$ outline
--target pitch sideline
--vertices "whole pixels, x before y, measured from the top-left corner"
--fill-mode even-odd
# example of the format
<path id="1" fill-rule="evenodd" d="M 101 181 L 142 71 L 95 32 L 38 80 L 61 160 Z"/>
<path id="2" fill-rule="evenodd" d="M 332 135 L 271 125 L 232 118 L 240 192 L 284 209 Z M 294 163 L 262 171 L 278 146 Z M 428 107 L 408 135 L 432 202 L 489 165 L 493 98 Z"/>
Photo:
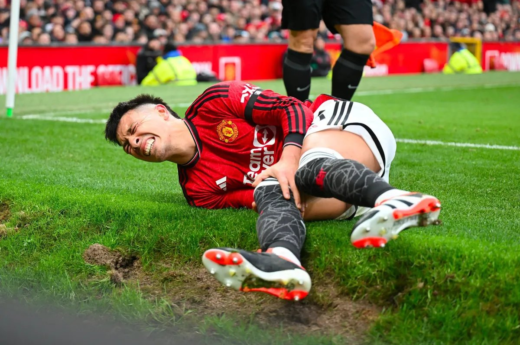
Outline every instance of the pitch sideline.
<path id="1" fill-rule="evenodd" d="M 460 143 L 456 142 L 448 142 L 428 140 L 420 140 L 400 138 L 396 138 L 397 143 L 416 144 L 420 144 L 433 146 L 437 145 L 442 146 L 463 147 L 476 148 L 490 149 L 501 150 L 507 150 L 520 151 L 520 147 L 516 146 L 509 146 L 486 144 Z"/>
<path id="2" fill-rule="evenodd" d="M 520 84 L 516 83 L 510 83 L 506 84 L 487 84 L 471 86 L 451 87 L 420 87 L 404 89 L 373 90 L 369 91 L 359 91 L 356 93 L 356 97 L 360 97 L 380 95 L 406 94 L 439 92 L 444 92 L 460 90 L 471 90 L 483 88 L 485 89 L 505 87 L 520 87 Z M 109 113 L 113 108 L 93 109 L 89 109 L 78 107 L 74 107 L 69 110 L 36 114 L 29 114 L 21 115 L 17 118 L 30 119 L 37 119 L 48 120 L 41 118 L 36 117 L 51 117 L 65 115 L 85 114 L 96 113 Z M 188 108 L 192 103 L 176 103 L 171 105 L 174 108 Z M 310 95 L 309 98 L 315 98 L 316 95 Z M 83 123 L 98 123 L 96 122 L 92 122 L 86 121 Z M 67 121 L 70 122 L 81 122 L 79 121 Z M 108 105 L 111 103 L 106 103 L 102 105 Z"/>
<path id="3" fill-rule="evenodd" d="M 401 138 L 396 138 L 397 143 L 414 144 L 419 144 L 433 146 L 444 146 L 461 147 L 478 148 L 500 150 L 505 150 L 520 151 L 520 147 L 516 146 L 508 146 L 488 144 L 459 143 L 457 142 L 448 142 L 428 140 L 420 140 Z M 85 119 L 73 117 L 57 117 L 38 115 L 26 115 L 17 118 L 19 119 L 26 120 L 37 120 L 61 122 L 78 123 L 105 124 L 107 120 L 99 119 Z"/>

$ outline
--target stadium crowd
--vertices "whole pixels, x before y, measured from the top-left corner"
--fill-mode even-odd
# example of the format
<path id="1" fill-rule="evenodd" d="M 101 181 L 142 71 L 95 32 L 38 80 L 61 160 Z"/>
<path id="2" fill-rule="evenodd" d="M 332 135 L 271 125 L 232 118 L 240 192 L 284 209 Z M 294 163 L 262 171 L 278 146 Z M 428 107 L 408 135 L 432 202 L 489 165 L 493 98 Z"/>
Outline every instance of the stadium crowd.
<path id="1" fill-rule="evenodd" d="M 24 44 L 46 44 L 55 43 L 74 44 L 81 42 L 107 43 L 111 42 L 144 44 L 154 37 L 164 42 L 171 40 L 177 43 L 191 42 L 196 43 L 231 42 L 242 43 L 253 42 L 280 41 L 286 38 L 287 32 L 281 29 L 282 0 L 66 0 L 21 0 L 19 31 L 19 43 Z M 520 0 L 460 0 L 456 1 L 440 0 L 373 0 L 374 20 L 404 33 L 403 40 L 442 40 L 452 36 L 480 37 L 484 40 L 520 40 Z M 9 0 L 0 0 L 0 16 L 1 44 L 7 44 L 9 33 L 10 11 Z M 340 38 L 333 36 L 322 24 L 319 35 L 326 39 L 334 40 Z"/>

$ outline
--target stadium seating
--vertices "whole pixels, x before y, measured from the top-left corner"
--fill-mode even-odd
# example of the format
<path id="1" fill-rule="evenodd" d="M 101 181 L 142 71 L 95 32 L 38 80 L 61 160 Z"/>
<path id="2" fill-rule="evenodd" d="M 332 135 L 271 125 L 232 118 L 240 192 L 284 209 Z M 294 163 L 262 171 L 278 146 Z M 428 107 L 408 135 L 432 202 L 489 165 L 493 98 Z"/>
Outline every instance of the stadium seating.
<path id="1" fill-rule="evenodd" d="M 169 39 L 179 43 L 188 41 L 196 43 L 233 42 L 252 42 L 281 41 L 288 35 L 281 27 L 282 0 L 151 0 L 147 1 L 129 0 L 74 0 L 58 1 L 28 0 L 21 3 L 19 40 L 21 44 L 49 44 L 53 43 L 74 44 L 81 42 L 107 43 L 111 42 L 144 44 L 153 36 L 165 41 Z M 520 0 L 475 1 L 471 0 L 448 1 L 412 0 L 373 0 L 374 20 L 404 33 L 403 40 L 445 40 L 452 36 L 478 37 L 488 41 L 503 40 L 507 41 L 520 40 Z M 9 36 L 9 1 L 0 0 L 0 13 L 1 42 L 6 44 Z M 338 39 L 322 25 L 319 35 L 332 40 Z"/>

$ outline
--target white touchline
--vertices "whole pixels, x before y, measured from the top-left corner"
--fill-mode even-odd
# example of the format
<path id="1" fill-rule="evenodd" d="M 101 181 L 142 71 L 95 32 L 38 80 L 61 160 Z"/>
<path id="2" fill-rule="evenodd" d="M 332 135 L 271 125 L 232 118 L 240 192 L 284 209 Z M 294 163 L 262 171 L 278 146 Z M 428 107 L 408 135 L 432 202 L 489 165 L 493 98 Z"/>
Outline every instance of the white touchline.
<path id="1" fill-rule="evenodd" d="M 481 89 L 481 88 L 485 89 L 501 87 L 511 87 L 520 86 L 520 83 L 511 83 L 509 84 L 487 84 L 470 86 L 452 87 L 426 87 L 402 89 L 379 90 L 363 91 L 357 91 L 355 94 L 356 97 L 360 96 L 387 95 L 399 94 L 418 93 L 425 93 L 441 91 L 468 90 Z M 315 98 L 317 95 L 310 95 L 309 98 Z"/>
<path id="2" fill-rule="evenodd" d="M 517 82 L 510 84 L 489 84 L 469 86 L 453 87 L 434 87 L 416 88 L 400 89 L 382 90 L 360 91 L 356 92 L 355 96 L 364 97 L 362 96 L 385 95 L 415 93 L 424 93 L 441 91 L 470 90 L 482 88 L 486 89 L 491 88 L 503 87 L 520 86 Z M 105 113 L 108 115 L 112 110 L 112 108 L 95 109 L 89 108 L 83 109 L 79 107 L 70 110 L 33 114 L 19 115 L 18 118 L 25 116 L 42 116 L 47 117 L 65 115 L 75 115 L 95 113 Z M 170 105 L 174 108 L 188 108 L 192 103 L 177 103 Z M 309 98 L 315 98 L 317 95 L 310 95 Z M 101 105 L 108 105 L 108 102 Z"/>
<path id="3" fill-rule="evenodd" d="M 94 114 L 105 113 L 109 115 L 113 108 L 95 109 L 85 109 L 77 108 L 74 110 L 66 111 L 48 112 L 37 114 L 31 114 L 19 115 L 19 117 L 27 117 L 29 116 L 35 119 L 38 116 L 50 117 L 66 115 Z M 185 108 L 189 107 L 192 103 L 179 103 L 177 104 L 173 104 L 172 107 L 177 108 Z"/>
<path id="4" fill-rule="evenodd" d="M 18 117 L 19 119 L 28 120 L 40 120 L 49 121 L 62 122 L 83 123 L 105 124 L 108 121 L 101 119 L 88 119 L 72 117 L 57 117 L 38 115 L 26 115 Z"/>
<path id="5" fill-rule="evenodd" d="M 362 91 L 355 92 L 355 96 L 369 96 L 376 95 L 395 94 L 404 93 L 402 94 L 411 93 L 422 93 L 442 91 L 467 90 L 482 89 L 486 89 L 500 87 L 509 87 L 520 86 L 520 84 L 516 83 L 509 84 L 489 84 L 469 86 L 453 87 L 425 87 L 404 89 L 398 90 L 384 90 Z"/>
<path id="6" fill-rule="evenodd" d="M 503 146 L 499 145 L 481 144 L 466 143 L 448 142 L 437 141 L 427 140 L 423 140 L 405 139 L 397 138 L 396 141 L 401 143 L 414 144 L 433 145 L 450 146 L 461 147 L 482 148 L 486 149 L 507 150 L 515 150 L 520 151 L 520 147 L 514 146 Z"/>
<path id="7" fill-rule="evenodd" d="M 428 140 L 417 140 L 413 139 L 397 138 L 396 141 L 402 143 L 411 144 L 434 145 L 447 146 L 462 147 L 481 148 L 485 149 L 506 150 L 520 151 L 520 147 L 516 146 L 508 146 L 485 144 L 462 143 L 452 142 L 448 142 Z M 99 119 L 88 119 L 72 117 L 57 117 L 38 115 L 26 115 L 22 116 L 16 117 L 17 119 L 28 120 L 35 120 L 54 121 L 59 122 L 82 123 L 101 124 L 105 124 L 107 120 Z"/>

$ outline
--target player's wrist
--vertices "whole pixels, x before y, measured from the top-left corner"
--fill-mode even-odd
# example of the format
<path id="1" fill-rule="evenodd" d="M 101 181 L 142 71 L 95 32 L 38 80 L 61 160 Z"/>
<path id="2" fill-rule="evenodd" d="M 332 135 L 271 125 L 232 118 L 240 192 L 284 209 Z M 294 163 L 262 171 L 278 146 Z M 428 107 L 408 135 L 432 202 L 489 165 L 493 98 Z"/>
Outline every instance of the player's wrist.
<path id="1" fill-rule="evenodd" d="M 287 145 L 283 150 L 282 155 L 280 160 L 298 163 L 300 158 L 301 152 L 301 148 L 297 146 L 291 145 Z"/>

